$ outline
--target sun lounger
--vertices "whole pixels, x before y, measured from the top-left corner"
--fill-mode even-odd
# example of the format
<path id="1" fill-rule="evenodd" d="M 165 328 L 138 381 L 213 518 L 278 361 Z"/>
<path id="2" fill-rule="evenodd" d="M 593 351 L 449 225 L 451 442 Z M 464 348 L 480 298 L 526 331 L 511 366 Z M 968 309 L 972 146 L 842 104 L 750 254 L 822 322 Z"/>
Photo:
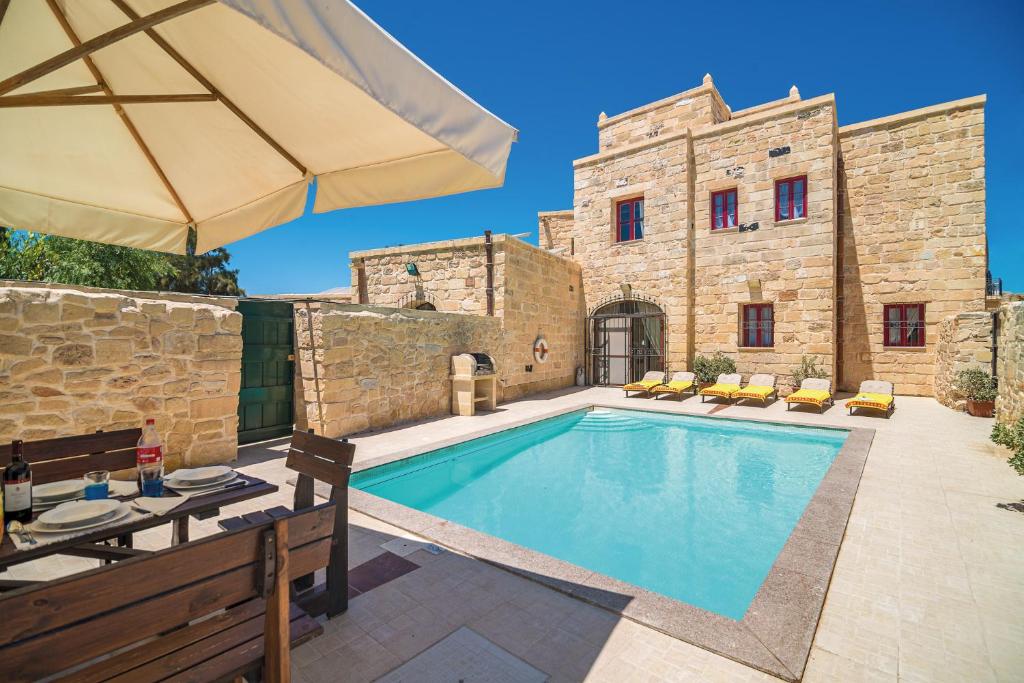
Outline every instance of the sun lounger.
<path id="1" fill-rule="evenodd" d="M 650 394 L 651 390 L 664 382 L 666 373 L 658 371 L 648 371 L 640 381 L 628 384 L 623 387 L 627 397 L 630 391 Z"/>
<path id="2" fill-rule="evenodd" d="M 861 383 L 858 394 L 846 402 L 846 406 L 851 416 L 855 408 L 867 408 L 877 410 L 885 413 L 887 418 L 891 415 L 895 407 L 894 394 L 894 386 L 890 381 L 867 380 Z"/>
<path id="3" fill-rule="evenodd" d="M 758 400 L 764 405 L 769 397 L 773 394 L 778 397 L 776 385 L 776 379 L 775 375 L 767 374 L 756 374 L 751 376 L 750 380 L 746 386 L 740 390 L 732 394 L 731 399 L 747 399 Z"/>
<path id="4" fill-rule="evenodd" d="M 821 413 L 825 403 L 835 405 L 831 392 L 831 383 L 829 379 L 817 378 L 808 378 L 802 382 L 799 390 L 786 397 L 787 411 L 794 404 L 806 404 L 815 405 Z"/>
<path id="5" fill-rule="evenodd" d="M 720 374 L 715 384 L 699 391 L 703 403 L 706 396 L 711 396 L 725 398 L 731 401 L 732 394 L 740 390 L 741 374 Z"/>
<path id="6" fill-rule="evenodd" d="M 688 391 L 692 391 L 696 396 L 696 391 L 695 374 L 691 372 L 676 372 L 668 383 L 658 385 L 650 392 L 655 395 L 664 394 L 681 396 Z"/>

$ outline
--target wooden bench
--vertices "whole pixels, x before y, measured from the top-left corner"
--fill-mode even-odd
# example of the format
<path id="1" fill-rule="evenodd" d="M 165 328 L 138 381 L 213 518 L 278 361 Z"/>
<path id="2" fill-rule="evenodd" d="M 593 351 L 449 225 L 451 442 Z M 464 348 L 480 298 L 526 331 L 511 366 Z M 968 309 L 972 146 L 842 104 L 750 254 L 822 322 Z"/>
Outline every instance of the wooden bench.
<path id="1" fill-rule="evenodd" d="M 81 477 L 88 472 L 98 470 L 116 471 L 136 468 L 136 448 L 142 429 L 135 428 L 108 432 L 101 431 L 91 434 L 24 442 L 23 447 L 24 458 L 32 467 L 33 483 L 40 484 Z M 11 444 L 0 444 L 0 468 L 5 467 L 11 463 Z"/>
<path id="2" fill-rule="evenodd" d="M 42 484 L 69 479 L 81 478 L 85 473 L 97 470 L 116 471 L 136 468 L 136 448 L 142 430 L 137 428 L 106 432 L 101 430 L 90 434 L 23 442 L 23 457 L 31 465 L 33 484 Z M 100 559 L 107 563 L 122 558 L 127 555 L 107 546 L 90 544 L 65 551 L 61 554 Z M 4 468 L 11 463 L 11 444 L 0 444 L 0 468 Z M 131 549 L 133 544 L 132 536 L 128 534 L 117 539 L 117 546 Z"/>
<path id="3" fill-rule="evenodd" d="M 308 432 L 294 431 L 286 464 L 288 468 L 298 472 L 293 503 L 295 511 L 314 507 L 315 481 L 331 484 L 329 500 L 337 504 L 337 509 L 330 561 L 327 568 L 325 585 L 316 589 L 312 575 L 302 577 L 295 581 L 294 587 L 299 594 L 298 601 L 309 614 L 335 616 L 346 611 L 348 607 L 348 486 L 356 446 L 346 440 L 338 441 Z M 244 528 L 249 525 L 263 523 L 287 513 L 287 507 L 276 507 L 261 513 L 253 513 L 219 521 L 221 528 L 230 530 Z"/>
<path id="4" fill-rule="evenodd" d="M 0 660 L 3 681 L 33 681 L 43 678 L 74 681 L 219 681 L 259 672 L 270 683 L 290 680 L 290 648 L 323 632 L 320 624 L 289 600 L 289 581 L 326 566 L 330 557 L 336 506 L 330 502 L 262 524 L 252 525 L 68 577 L 8 592 L 0 596 Z"/>

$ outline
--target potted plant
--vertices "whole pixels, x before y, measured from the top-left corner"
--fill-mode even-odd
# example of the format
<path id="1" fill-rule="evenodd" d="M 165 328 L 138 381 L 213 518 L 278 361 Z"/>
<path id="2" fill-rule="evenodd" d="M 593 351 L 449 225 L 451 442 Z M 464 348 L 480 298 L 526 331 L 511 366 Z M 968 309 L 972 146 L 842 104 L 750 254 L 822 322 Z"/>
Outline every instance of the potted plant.
<path id="1" fill-rule="evenodd" d="M 967 412 L 972 416 L 985 417 L 992 417 L 994 412 L 994 404 L 997 393 L 996 383 L 990 374 L 980 369 L 969 369 L 958 372 L 954 381 L 954 387 L 966 397 Z"/>
<path id="2" fill-rule="evenodd" d="M 720 374 L 730 374 L 736 372 L 736 365 L 734 360 L 720 352 L 716 352 L 712 357 L 698 356 L 694 360 L 694 370 L 700 389 L 714 384 Z"/>
<path id="3" fill-rule="evenodd" d="M 785 396 L 799 388 L 803 381 L 808 378 L 820 378 L 827 379 L 830 375 L 825 369 L 817 367 L 818 357 L 815 355 L 802 355 L 800 365 L 792 369 L 792 376 L 793 386 L 787 387 L 788 391 L 784 391 L 780 386 L 780 395 Z"/>

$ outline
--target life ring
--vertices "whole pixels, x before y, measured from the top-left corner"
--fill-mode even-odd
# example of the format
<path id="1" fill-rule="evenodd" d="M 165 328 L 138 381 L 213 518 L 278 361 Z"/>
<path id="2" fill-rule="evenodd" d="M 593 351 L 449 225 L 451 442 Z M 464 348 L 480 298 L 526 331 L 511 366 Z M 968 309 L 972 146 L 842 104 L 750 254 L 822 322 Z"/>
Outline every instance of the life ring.
<path id="1" fill-rule="evenodd" d="M 534 343 L 533 351 L 535 360 L 539 363 L 546 363 L 550 350 L 546 339 L 542 337 L 538 337 Z"/>

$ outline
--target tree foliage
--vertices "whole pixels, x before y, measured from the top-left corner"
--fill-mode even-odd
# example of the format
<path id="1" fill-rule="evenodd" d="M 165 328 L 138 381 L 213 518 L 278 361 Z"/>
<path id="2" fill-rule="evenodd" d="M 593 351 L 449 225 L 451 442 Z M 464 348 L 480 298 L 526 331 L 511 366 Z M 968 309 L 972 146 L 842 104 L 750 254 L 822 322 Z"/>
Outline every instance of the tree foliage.
<path id="1" fill-rule="evenodd" d="M 171 271 L 171 265 L 166 256 L 160 253 L 57 236 L 12 232 L 0 227 L 0 278 L 31 280 L 109 288 L 147 290 L 155 289 L 160 277 Z"/>
<path id="2" fill-rule="evenodd" d="M 217 295 L 245 295 L 238 285 L 238 270 L 229 268 L 230 255 L 223 247 L 201 255 L 193 254 L 194 239 L 190 240 L 188 255 L 175 255 L 56 236 L 10 230 L 0 227 L 0 279 L 16 279 L 131 290 L 158 290 Z"/>
<path id="3" fill-rule="evenodd" d="M 169 260 L 172 267 L 170 272 L 159 278 L 159 289 L 170 291 L 233 296 L 244 295 L 244 291 L 238 287 L 238 269 L 228 269 L 230 254 L 222 247 L 203 254 L 170 255 Z"/>

